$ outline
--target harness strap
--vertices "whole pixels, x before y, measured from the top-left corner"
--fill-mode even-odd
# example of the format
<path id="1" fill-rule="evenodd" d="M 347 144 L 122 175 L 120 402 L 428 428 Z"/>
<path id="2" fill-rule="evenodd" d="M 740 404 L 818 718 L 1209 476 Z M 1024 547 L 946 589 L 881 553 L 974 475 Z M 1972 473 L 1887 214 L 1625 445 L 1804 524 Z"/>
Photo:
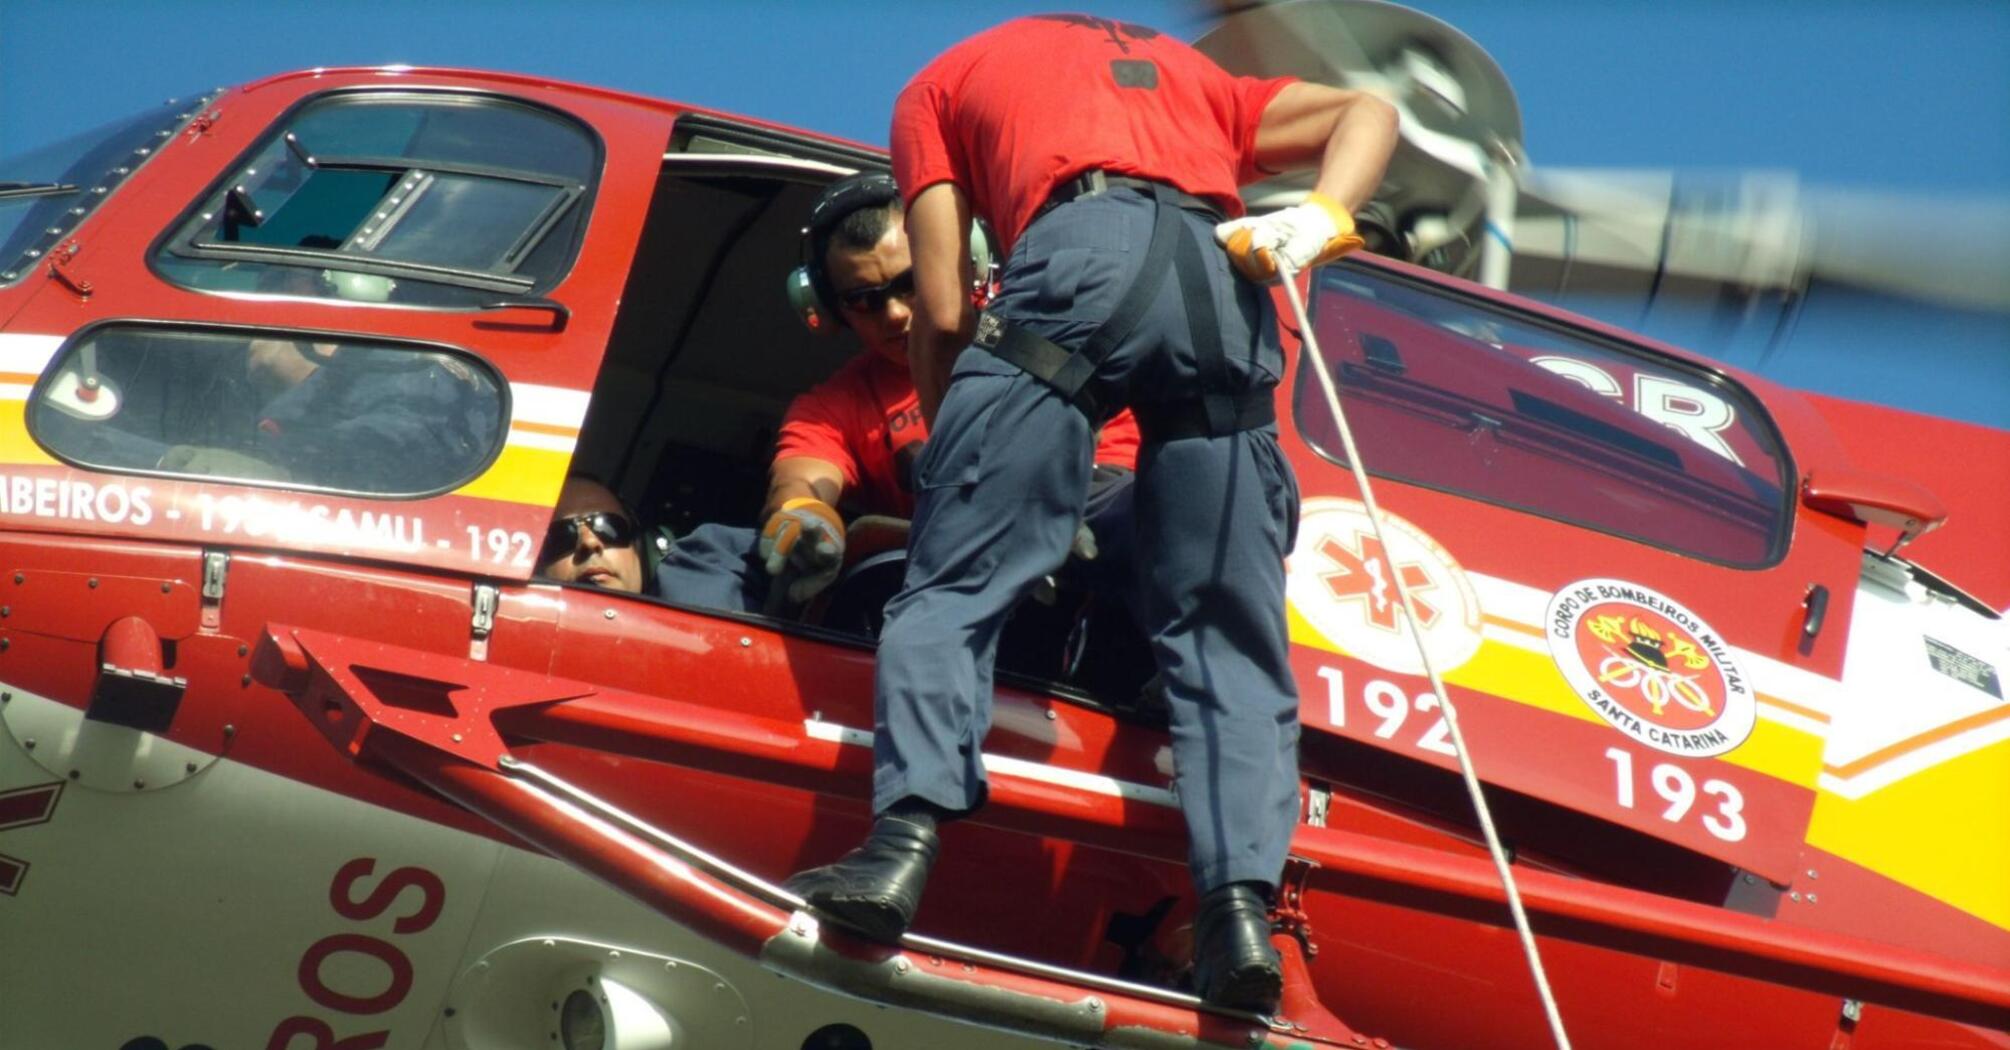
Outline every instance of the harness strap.
<path id="1" fill-rule="evenodd" d="M 1190 228 L 1184 228 L 1177 247 L 1174 266 L 1200 373 L 1200 398 L 1210 434 L 1228 434 L 1244 428 L 1235 426 L 1238 408 L 1236 395 L 1230 393 L 1228 364 L 1215 303 L 1197 237 Z"/>
<path id="2" fill-rule="evenodd" d="M 1025 328 L 1009 324 L 988 311 L 980 316 L 974 344 L 1028 373 L 1053 389 L 1096 424 L 1104 417 L 1100 401 L 1088 384 L 1094 375 L 1095 366 L 1084 353 L 1072 351 Z"/>
<path id="3" fill-rule="evenodd" d="M 1135 406 L 1145 440 L 1227 434 L 1267 425 L 1276 417 L 1270 389 L 1229 394 L 1228 362 L 1198 236 L 1180 222 L 1178 210 L 1195 203 L 1212 212 L 1212 206 L 1172 187 L 1151 181 L 1134 187 L 1149 192 L 1155 206 L 1154 227 L 1142 263 L 1108 318 L 1089 336 L 1080 350 L 1071 350 L 987 311 L 981 315 L 973 344 L 1014 365 L 1053 389 L 1097 425 L 1104 419 L 1103 406 L 1091 383 L 1102 362 L 1131 334 L 1161 294 L 1168 268 L 1176 274 L 1200 369 L 1201 396 L 1188 400 L 1158 402 Z M 1112 185 L 1133 186 L 1137 180 L 1111 180 Z"/>

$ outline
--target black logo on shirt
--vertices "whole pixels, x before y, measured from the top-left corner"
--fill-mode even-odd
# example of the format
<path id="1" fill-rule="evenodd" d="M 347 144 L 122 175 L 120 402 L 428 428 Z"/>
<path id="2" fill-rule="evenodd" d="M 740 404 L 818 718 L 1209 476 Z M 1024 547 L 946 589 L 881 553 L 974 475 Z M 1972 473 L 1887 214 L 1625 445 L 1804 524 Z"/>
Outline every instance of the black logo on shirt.
<path id="1" fill-rule="evenodd" d="M 1125 55 L 1131 52 L 1125 38 L 1142 41 L 1154 39 L 1161 34 L 1155 29 L 1130 23 L 1081 14 L 1052 14 L 1032 16 L 1043 20 L 1055 21 L 1103 32 Z"/>

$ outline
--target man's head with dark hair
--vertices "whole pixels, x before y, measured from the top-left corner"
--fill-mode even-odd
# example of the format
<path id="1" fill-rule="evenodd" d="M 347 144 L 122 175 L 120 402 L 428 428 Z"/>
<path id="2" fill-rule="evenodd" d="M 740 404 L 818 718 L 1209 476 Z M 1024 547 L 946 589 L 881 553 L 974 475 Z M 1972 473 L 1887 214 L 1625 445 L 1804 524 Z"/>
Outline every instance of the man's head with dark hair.
<path id="1" fill-rule="evenodd" d="M 869 350 L 905 364 L 912 290 L 911 259 L 904 224 L 904 208 L 897 197 L 891 201 L 859 208 L 842 217 L 830 230 L 818 260 L 842 323 L 854 331 Z"/>
<path id="2" fill-rule="evenodd" d="M 884 204 L 859 208 L 846 215 L 832 230 L 825 248 L 826 257 L 833 250 L 870 250 L 879 242 L 889 229 L 902 226 L 905 208 L 897 198 Z"/>

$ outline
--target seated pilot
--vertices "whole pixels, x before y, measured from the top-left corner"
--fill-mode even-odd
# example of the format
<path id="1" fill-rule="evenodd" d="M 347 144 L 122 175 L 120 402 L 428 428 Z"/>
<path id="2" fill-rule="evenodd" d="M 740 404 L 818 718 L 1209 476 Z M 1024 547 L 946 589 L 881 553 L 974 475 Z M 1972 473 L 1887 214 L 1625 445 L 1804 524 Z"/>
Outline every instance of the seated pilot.
<path id="1" fill-rule="evenodd" d="M 576 582 L 630 594 L 648 593 L 686 605 L 746 612 L 757 608 L 762 596 L 744 592 L 745 581 L 759 576 L 742 565 L 738 571 L 721 571 L 714 567 L 735 557 L 745 561 L 751 546 L 751 530 L 706 525 L 673 542 L 651 534 L 608 486 L 591 476 L 575 473 L 564 481 L 536 567 L 537 576 L 559 582 Z M 662 554 L 662 563 L 652 571 L 648 543 Z M 727 552 L 728 544 L 737 548 L 737 553 Z"/>
<path id="2" fill-rule="evenodd" d="M 642 549 L 642 532 L 637 521 L 610 489 L 591 477 L 575 474 L 564 481 L 536 568 L 536 575 L 559 582 L 578 582 L 626 593 L 642 593 L 648 582 L 648 565 Z"/>

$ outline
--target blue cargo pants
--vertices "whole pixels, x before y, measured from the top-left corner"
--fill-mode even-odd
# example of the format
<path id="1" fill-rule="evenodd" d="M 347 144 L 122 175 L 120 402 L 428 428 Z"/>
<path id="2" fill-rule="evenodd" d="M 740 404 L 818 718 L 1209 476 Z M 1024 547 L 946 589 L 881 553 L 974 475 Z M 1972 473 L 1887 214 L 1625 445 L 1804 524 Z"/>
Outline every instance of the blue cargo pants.
<path id="1" fill-rule="evenodd" d="M 1190 835 L 1190 864 L 1200 892 L 1240 880 L 1276 885 L 1297 817 L 1298 703 L 1287 659 L 1283 561 L 1293 542 L 1299 493 L 1271 425 L 1224 435 L 1145 440 L 1133 492 L 1136 604 L 1151 639 L 1170 708 L 1177 793 Z M 1093 444 L 1090 419 L 1050 387 L 978 346 L 963 352 L 918 468 L 918 501 L 903 591 L 889 603 L 877 662 L 874 806 L 879 812 L 910 796 L 959 813 L 979 807 L 987 794 L 980 747 L 989 726 L 993 662 L 1006 614 L 1038 579 L 1061 564 L 1082 515 Z M 1127 187 L 1057 205 L 1030 225 L 1007 264 L 990 311 L 1065 348 L 1079 348 L 1110 314 L 1141 268 L 1159 204 Z M 1168 268 L 1147 278 L 1162 284 L 1145 316 L 1096 369 L 1105 406 L 1199 396 L 1202 370 L 1175 274 Z M 1268 295 L 1237 277 L 1211 241 L 1213 216 L 1182 210 L 1181 235 L 1197 237 L 1226 352 L 1229 393 L 1275 387 L 1283 363 Z"/>

